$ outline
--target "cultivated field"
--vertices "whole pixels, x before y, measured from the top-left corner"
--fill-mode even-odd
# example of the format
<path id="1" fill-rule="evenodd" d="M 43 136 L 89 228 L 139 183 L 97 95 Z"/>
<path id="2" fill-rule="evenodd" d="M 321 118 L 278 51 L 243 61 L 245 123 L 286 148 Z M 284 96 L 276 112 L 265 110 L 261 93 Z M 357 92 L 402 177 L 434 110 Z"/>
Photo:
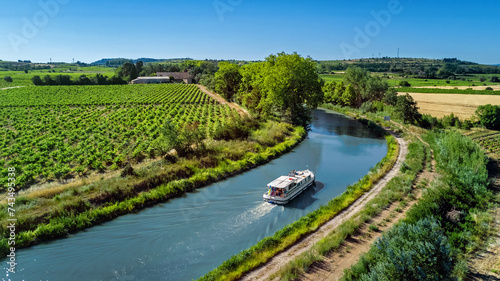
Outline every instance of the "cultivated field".
<path id="1" fill-rule="evenodd" d="M 94 171 L 102 172 L 120 169 L 129 162 L 136 163 L 148 158 L 156 158 L 155 141 L 160 135 L 164 123 L 167 119 L 176 124 L 195 124 L 208 136 L 225 123 L 226 118 L 238 114 L 227 105 L 222 105 L 201 91 L 194 85 L 167 84 L 169 85 L 124 85 L 102 86 L 47 86 L 27 87 L 0 91 L 0 164 L 6 172 L 8 167 L 16 167 L 18 172 L 17 185 L 24 188 L 38 182 L 66 179 L 86 175 Z M 1 177 L 2 185 L 5 186 L 6 177 Z"/>
<path id="2" fill-rule="evenodd" d="M 481 105 L 489 104 L 496 105 L 500 105 L 500 96 L 490 95 L 476 95 L 454 94 L 445 94 L 411 93 L 409 94 L 418 102 L 419 111 L 423 114 L 429 114 L 435 117 L 442 117 L 446 115 L 450 115 L 452 113 L 462 119 L 470 118 L 475 115 L 476 109 Z M 398 93 L 402 95 L 406 93 Z"/>
<path id="3" fill-rule="evenodd" d="M 487 86 L 419 86 L 414 88 L 421 88 L 448 89 L 455 89 L 464 90 L 468 89 L 477 90 L 484 90 L 489 87 L 493 89 L 495 91 L 500 91 L 500 85 L 491 85 Z"/>

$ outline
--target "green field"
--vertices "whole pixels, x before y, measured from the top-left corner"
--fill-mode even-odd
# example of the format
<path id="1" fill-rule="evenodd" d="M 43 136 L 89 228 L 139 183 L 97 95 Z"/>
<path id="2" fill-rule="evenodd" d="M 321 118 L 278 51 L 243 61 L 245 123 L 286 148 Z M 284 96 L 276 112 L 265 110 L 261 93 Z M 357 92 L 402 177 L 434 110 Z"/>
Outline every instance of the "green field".
<path id="1" fill-rule="evenodd" d="M 0 71 L 0 89 L 2 88 L 18 86 L 33 86 L 32 77 L 37 75 L 43 78 L 43 76 L 48 75 L 52 76 L 63 75 L 67 75 L 71 76 L 72 80 L 77 80 L 81 75 L 85 75 L 88 77 L 92 77 L 99 73 L 109 77 L 113 76 L 115 73 L 113 68 L 97 67 L 73 67 L 74 71 L 70 71 L 68 67 L 61 68 L 55 68 L 44 70 L 30 70 L 27 74 L 23 71 Z M 3 79 L 7 76 L 10 76 L 13 80 L 12 82 L 8 82 Z"/>
<path id="2" fill-rule="evenodd" d="M 0 142 L 0 164 L 5 172 L 9 166 L 18 169 L 18 185 L 24 188 L 34 183 L 81 176 L 94 171 L 116 170 L 124 166 L 126 162 L 138 162 L 146 158 L 156 157 L 154 144 L 165 121 L 170 119 L 175 124 L 197 123 L 202 131 L 209 135 L 225 122 L 226 118 L 238 114 L 229 107 L 218 103 L 202 92 L 194 85 L 169 84 L 164 85 L 80 86 L 45 86 L 18 88 L 0 91 L 0 133 L 1 137 Z M 6 178 L 2 176 L 2 185 L 4 185 Z"/>
<path id="3" fill-rule="evenodd" d="M 465 81 L 460 80 L 432 79 L 406 78 L 399 77 L 393 74 L 373 73 L 374 75 L 378 75 L 384 78 L 389 84 L 389 86 L 399 86 L 400 81 L 406 81 L 410 83 L 412 87 L 435 86 L 477 86 L 496 85 L 500 85 L 500 83 L 493 83 L 488 80 L 493 76 L 497 76 L 500 77 L 500 75 L 481 74 L 477 74 L 468 76 L 464 76 Z M 319 76 L 327 82 L 332 81 L 338 82 L 343 80 L 343 74 L 322 74 Z M 486 78 L 487 80 L 483 82 L 480 81 L 480 78 Z M 471 80 L 473 81 L 466 81 Z"/>
<path id="4" fill-rule="evenodd" d="M 343 80 L 343 74 L 320 74 L 319 76 L 326 82 L 330 82 L 332 81 L 339 82 Z"/>

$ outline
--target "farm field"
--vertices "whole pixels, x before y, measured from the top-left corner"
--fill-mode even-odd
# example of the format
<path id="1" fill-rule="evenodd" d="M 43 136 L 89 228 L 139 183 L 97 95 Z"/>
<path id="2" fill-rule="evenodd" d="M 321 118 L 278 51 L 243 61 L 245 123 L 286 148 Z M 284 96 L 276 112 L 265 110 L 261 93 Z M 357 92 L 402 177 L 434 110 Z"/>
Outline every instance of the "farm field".
<path id="1" fill-rule="evenodd" d="M 343 73 L 338 73 L 340 74 L 322 74 L 318 75 L 321 76 L 319 77 L 325 80 L 325 82 L 329 82 L 333 81 L 338 82 L 342 81 L 344 76 Z"/>
<path id="2" fill-rule="evenodd" d="M 401 81 L 406 81 L 410 83 L 412 87 L 449 87 L 453 89 L 455 87 L 463 87 L 468 88 L 477 86 L 481 86 L 500 85 L 500 83 L 493 83 L 489 81 L 492 76 L 500 76 L 495 74 L 478 74 L 460 77 L 456 80 L 442 79 L 429 79 L 411 78 L 407 78 L 392 76 L 389 74 L 391 78 L 387 80 L 390 86 L 398 86 Z M 481 83 L 480 79 L 482 78 L 487 79 Z M 465 81 L 459 79 L 461 78 L 465 79 Z"/>
<path id="3" fill-rule="evenodd" d="M 471 131 L 465 133 L 465 135 L 469 137 L 476 142 L 482 147 L 486 150 L 486 152 L 491 154 L 498 159 L 500 155 L 500 132 L 498 131 L 483 129 L 476 128 Z"/>
<path id="4" fill-rule="evenodd" d="M 392 87 L 399 86 L 400 81 L 406 81 L 410 83 L 412 87 L 417 88 L 422 87 L 429 88 L 452 89 L 458 88 L 464 90 L 470 88 L 477 90 L 484 90 L 487 86 L 491 87 L 495 90 L 500 90 L 500 83 L 493 83 L 488 80 L 493 76 L 500 76 L 495 74 L 477 74 L 463 77 L 466 81 L 459 80 L 435 79 L 406 78 L 396 76 L 396 74 L 372 73 L 373 75 L 382 76 L 388 83 Z M 333 81 L 337 82 L 343 80 L 343 73 L 337 72 L 334 74 L 321 74 L 320 77 L 324 79 L 326 82 Z M 483 78 L 487 80 L 483 82 L 479 80 Z"/>
<path id="5" fill-rule="evenodd" d="M 454 94 L 409 93 L 418 104 L 419 112 L 423 114 L 429 114 L 432 116 L 439 118 L 452 113 L 462 119 L 466 119 L 474 116 L 477 108 L 481 105 L 489 104 L 496 105 L 500 105 L 500 96 L 488 95 L 476 95 Z M 405 92 L 401 92 L 398 94 L 405 94 Z"/>
<path id="6" fill-rule="evenodd" d="M 500 96 L 478 95 L 447 94 L 433 94 L 409 93 L 418 104 L 419 112 L 423 114 L 429 114 L 435 117 L 439 117 L 439 118 L 452 113 L 462 119 L 466 119 L 474 116 L 477 108 L 481 105 L 489 104 L 496 105 L 500 105 Z M 403 91 L 398 94 L 405 94 Z"/>
<path id="7" fill-rule="evenodd" d="M 0 154 L 0 164 L 3 168 L 14 167 L 18 170 L 18 186 L 25 188 L 40 182 L 66 179 L 86 175 L 93 172 L 104 172 L 121 168 L 128 162 L 136 163 L 148 158 L 155 158 L 155 140 L 161 135 L 160 131 L 166 119 L 176 124 L 199 124 L 198 128 L 208 135 L 225 123 L 226 118 L 235 115 L 236 111 L 225 105 L 221 105 L 193 85 L 167 84 L 169 85 L 124 85 L 102 86 L 46 86 L 28 87 L 5 90 L 0 92 Z"/>
<path id="8" fill-rule="evenodd" d="M 66 75 L 70 76 L 73 80 L 77 80 L 81 75 L 85 75 L 88 77 L 92 77 L 99 73 L 105 76 L 110 77 L 115 74 L 114 69 L 110 68 L 98 67 L 82 67 L 84 68 L 79 68 L 75 71 L 71 71 L 66 69 L 60 69 L 56 68 L 49 70 L 34 70 L 27 73 L 23 71 L 0 71 L 0 89 L 3 88 L 18 86 L 33 86 L 32 77 L 37 75 L 43 78 L 45 75 L 49 75 L 53 77 L 60 75 Z M 9 76 L 14 80 L 11 82 L 6 82 L 3 78 Z M 57 71 L 52 73 L 52 70 Z"/>

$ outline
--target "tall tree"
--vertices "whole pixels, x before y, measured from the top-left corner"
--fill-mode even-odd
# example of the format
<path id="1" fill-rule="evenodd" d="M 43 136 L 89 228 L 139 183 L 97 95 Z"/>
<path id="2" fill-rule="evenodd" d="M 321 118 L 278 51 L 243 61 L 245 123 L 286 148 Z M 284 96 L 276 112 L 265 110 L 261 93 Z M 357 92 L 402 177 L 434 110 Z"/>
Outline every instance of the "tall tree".
<path id="1" fill-rule="evenodd" d="M 137 78 L 138 77 L 138 73 L 136 67 L 133 63 L 129 62 L 126 62 L 116 70 L 116 75 L 117 75 L 122 78 L 128 82 Z"/>
<path id="2" fill-rule="evenodd" d="M 349 84 L 346 88 L 341 98 L 342 102 L 345 106 L 350 106 L 355 105 L 355 104 L 358 99 L 359 93 L 357 92 L 352 84 Z"/>
<path id="3" fill-rule="evenodd" d="M 233 100 L 233 96 L 237 93 L 241 79 L 241 75 L 239 71 L 239 66 L 228 62 L 219 62 L 219 70 L 215 74 L 215 88 L 216 92 L 222 95 L 226 100 L 231 101 Z"/>
<path id="4" fill-rule="evenodd" d="M 414 123 L 419 120 L 421 116 L 419 112 L 418 111 L 417 102 L 415 102 L 413 98 L 407 93 L 406 95 L 400 95 L 397 97 L 396 108 L 397 111 L 400 115 L 404 122 Z"/>
<path id="5" fill-rule="evenodd" d="M 322 87 L 324 83 L 319 77 L 316 71 L 316 63 L 310 58 L 304 58 L 296 53 L 290 54 L 280 53 L 277 55 L 272 55 L 266 58 L 263 69 L 263 88 L 265 92 L 264 101 L 266 110 L 273 109 L 279 110 L 288 121 L 297 125 L 306 125 L 310 120 L 310 110 L 317 107 L 323 100 L 323 96 Z"/>
<path id="6" fill-rule="evenodd" d="M 143 68 L 144 64 L 143 61 L 137 61 L 135 65 L 136 71 L 139 75 L 143 70 Z"/>

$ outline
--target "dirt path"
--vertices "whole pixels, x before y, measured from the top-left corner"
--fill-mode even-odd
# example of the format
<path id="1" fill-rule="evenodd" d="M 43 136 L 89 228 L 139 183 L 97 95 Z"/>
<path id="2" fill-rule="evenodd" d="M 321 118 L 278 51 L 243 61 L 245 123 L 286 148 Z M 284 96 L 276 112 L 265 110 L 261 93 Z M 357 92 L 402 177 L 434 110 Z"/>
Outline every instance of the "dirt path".
<path id="1" fill-rule="evenodd" d="M 242 117 L 249 116 L 250 116 L 249 112 L 243 108 L 239 105 L 235 103 L 230 103 L 228 102 L 223 98 L 217 94 L 214 93 L 208 90 L 205 86 L 199 85 L 197 85 L 200 90 L 208 95 L 213 98 L 221 104 L 226 104 L 237 111 Z"/>
<path id="2" fill-rule="evenodd" d="M 0 90 L 6 90 L 10 89 L 19 88 L 26 87 L 24 86 L 16 86 L 12 87 L 0 88 Z"/>
<path id="3" fill-rule="evenodd" d="M 366 193 L 345 210 L 340 213 L 313 233 L 307 236 L 291 247 L 277 255 L 263 265 L 243 276 L 242 280 L 268 280 L 274 273 L 278 271 L 280 267 L 285 265 L 302 253 L 309 249 L 317 242 L 322 239 L 342 223 L 351 217 L 362 209 L 366 203 L 375 197 L 387 183 L 391 179 L 397 174 L 406 157 L 408 151 L 406 141 L 401 138 L 396 136 L 400 148 L 398 158 L 394 166 L 370 191 Z"/>

